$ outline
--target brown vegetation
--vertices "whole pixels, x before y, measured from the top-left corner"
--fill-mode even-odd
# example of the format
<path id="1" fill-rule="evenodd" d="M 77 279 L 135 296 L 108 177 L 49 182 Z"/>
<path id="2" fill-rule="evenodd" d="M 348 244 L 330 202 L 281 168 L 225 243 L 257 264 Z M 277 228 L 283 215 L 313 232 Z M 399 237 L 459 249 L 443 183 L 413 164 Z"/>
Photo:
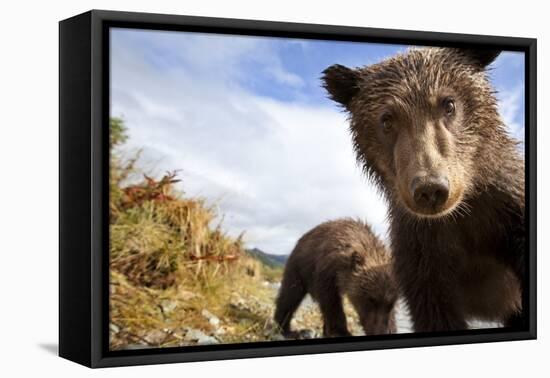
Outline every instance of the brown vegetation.
<path id="1" fill-rule="evenodd" d="M 180 181 L 174 172 L 169 172 L 159 179 L 142 174 L 136 166 L 140 154 L 128 159 L 124 157 L 120 147 L 126 139 L 125 129 L 121 121 L 114 118 L 111 123 L 110 228 L 110 309 L 111 333 L 110 344 L 112 349 L 159 346 L 174 346 L 204 343 L 231 342 L 250 341 L 267 339 L 270 335 L 267 319 L 271 318 L 271 306 L 262 311 L 253 310 L 242 304 L 250 302 L 251 298 L 271 298 L 273 290 L 258 284 L 266 280 L 260 263 L 246 254 L 241 237 L 233 238 L 225 233 L 220 222 L 214 224 L 217 214 L 202 198 L 190 198 L 174 187 Z M 279 279 L 281 273 L 266 268 L 266 275 L 271 280 Z"/>

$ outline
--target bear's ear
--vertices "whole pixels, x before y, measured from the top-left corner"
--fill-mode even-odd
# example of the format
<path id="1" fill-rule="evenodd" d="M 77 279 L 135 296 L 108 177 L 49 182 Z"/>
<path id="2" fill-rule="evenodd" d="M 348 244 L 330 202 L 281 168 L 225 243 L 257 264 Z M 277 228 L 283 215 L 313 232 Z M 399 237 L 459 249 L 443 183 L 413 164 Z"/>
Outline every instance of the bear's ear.
<path id="1" fill-rule="evenodd" d="M 365 260 L 364 255 L 356 251 L 353 251 L 351 257 L 351 261 L 352 269 L 356 269 L 360 267 L 364 264 Z"/>
<path id="2" fill-rule="evenodd" d="M 479 66 L 479 68 L 483 69 L 493 62 L 497 58 L 501 52 L 501 50 L 493 49 L 464 49 L 463 52 L 466 56 L 470 57 L 475 64 Z"/>
<path id="3" fill-rule="evenodd" d="M 322 82 L 323 80 L 323 86 L 329 94 L 331 99 L 339 103 L 348 109 L 350 102 L 359 90 L 358 84 L 359 82 L 359 75 L 357 71 L 344 66 L 342 65 L 336 64 L 329 67 L 323 71 Z"/>

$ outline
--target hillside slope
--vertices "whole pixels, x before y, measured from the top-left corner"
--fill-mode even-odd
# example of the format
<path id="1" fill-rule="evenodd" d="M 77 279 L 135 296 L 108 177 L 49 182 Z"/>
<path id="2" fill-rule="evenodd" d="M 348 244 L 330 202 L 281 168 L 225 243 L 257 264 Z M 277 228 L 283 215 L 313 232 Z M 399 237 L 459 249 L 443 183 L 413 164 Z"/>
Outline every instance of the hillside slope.
<path id="1" fill-rule="evenodd" d="M 256 258 L 260 261 L 267 266 L 274 268 L 281 268 L 285 265 L 289 255 L 278 255 L 267 253 L 257 248 L 252 248 L 245 251 L 251 256 Z"/>
<path id="2" fill-rule="evenodd" d="M 215 210 L 203 198 L 191 198 L 173 187 L 180 180 L 175 173 L 167 173 L 159 178 L 147 176 L 137 168 L 140 155 L 125 157 L 122 147 L 128 137 L 123 122 L 113 118 L 111 125 L 110 214 L 110 346 L 112 350 L 271 340 L 279 335 L 271 320 L 273 309 L 274 289 L 263 283 L 279 281 L 283 270 L 273 266 L 268 260 L 246 253 L 241 238 L 232 238 L 225 233 L 222 224 L 212 224 L 217 217 Z"/>

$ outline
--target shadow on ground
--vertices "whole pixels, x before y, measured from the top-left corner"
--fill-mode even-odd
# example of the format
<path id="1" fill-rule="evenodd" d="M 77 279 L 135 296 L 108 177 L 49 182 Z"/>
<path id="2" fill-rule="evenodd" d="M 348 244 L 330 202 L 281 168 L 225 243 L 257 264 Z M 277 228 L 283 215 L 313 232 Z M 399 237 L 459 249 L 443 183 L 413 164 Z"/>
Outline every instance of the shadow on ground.
<path id="1" fill-rule="evenodd" d="M 42 343 L 38 344 L 38 347 L 47 352 L 51 354 L 58 355 L 58 344 L 56 343 Z"/>

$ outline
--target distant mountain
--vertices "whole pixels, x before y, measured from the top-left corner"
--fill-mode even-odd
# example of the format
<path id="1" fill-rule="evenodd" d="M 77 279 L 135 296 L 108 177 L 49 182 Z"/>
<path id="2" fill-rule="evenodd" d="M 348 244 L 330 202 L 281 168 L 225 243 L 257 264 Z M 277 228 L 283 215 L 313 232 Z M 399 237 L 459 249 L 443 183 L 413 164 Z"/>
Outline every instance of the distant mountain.
<path id="1" fill-rule="evenodd" d="M 251 249 L 247 249 L 246 252 L 253 257 L 254 257 L 266 265 L 273 268 L 284 267 L 288 257 L 287 255 L 278 255 L 266 253 L 261 250 L 257 248 L 253 248 Z"/>

